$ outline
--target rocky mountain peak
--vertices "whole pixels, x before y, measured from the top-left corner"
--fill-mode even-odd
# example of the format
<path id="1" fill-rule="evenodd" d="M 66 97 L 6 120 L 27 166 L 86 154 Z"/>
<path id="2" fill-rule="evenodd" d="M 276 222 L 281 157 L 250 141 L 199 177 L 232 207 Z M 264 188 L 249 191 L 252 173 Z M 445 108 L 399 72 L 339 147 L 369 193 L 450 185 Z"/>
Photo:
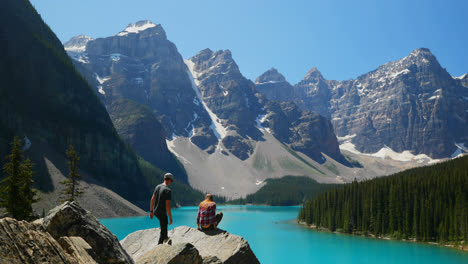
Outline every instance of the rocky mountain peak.
<path id="1" fill-rule="evenodd" d="M 270 83 L 274 83 L 285 82 L 286 80 L 284 76 L 280 73 L 279 73 L 277 69 L 273 68 L 270 69 L 261 75 L 255 80 L 255 84 Z"/>
<path id="2" fill-rule="evenodd" d="M 124 30 L 117 34 L 119 36 L 125 36 L 129 34 L 130 33 L 138 33 L 147 29 L 152 28 L 158 27 L 162 29 L 162 27 L 160 27 L 160 25 L 154 23 L 149 20 L 144 20 L 134 23 L 130 23 Z"/>
<path id="3" fill-rule="evenodd" d="M 66 51 L 71 51 L 80 52 L 85 50 L 88 42 L 95 39 L 85 35 L 79 35 L 77 36 L 71 38 L 71 39 L 64 43 L 64 46 Z"/>
<path id="4" fill-rule="evenodd" d="M 219 74 L 224 75 L 233 73 L 236 74 L 240 74 L 239 68 L 233 59 L 232 54 L 230 50 L 219 50 L 215 52 L 209 49 L 204 49 L 188 60 L 192 61 L 195 65 L 194 66 L 194 70 L 198 72 L 209 71 L 214 74 Z"/>
<path id="5" fill-rule="evenodd" d="M 320 71 L 315 67 L 314 67 L 308 71 L 303 79 L 304 80 L 320 80 L 324 79 Z"/>
<path id="6" fill-rule="evenodd" d="M 464 80 L 468 80 L 468 73 L 465 74 L 458 77 L 454 77 L 454 79 Z"/>
<path id="7" fill-rule="evenodd" d="M 425 48 L 420 48 L 412 51 L 409 56 L 406 57 L 401 60 L 402 62 L 407 61 L 411 61 L 409 62 L 413 63 L 420 65 L 423 64 L 427 64 L 435 62 L 438 63 L 436 58 L 429 49 Z"/>
<path id="8" fill-rule="evenodd" d="M 438 76 L 445 79 L 450 79 L 450 75 L 441 66 L 434 55 L 433 55 L 429 49 L 425 48 L 420 48 L 414 50 L 407 56 L 399 60 L 387 63 L 378 67 L 376 70 L 358 77 L 357 81 L 365 87 L 367 82 L 371 80 L 380 83 L 392 83 L 403 78 L 404 79 L 411 76 L 418 78 L 424 75 L 425 76 Z M 415 74 L 419 72 L 424 74 L 419 74 L 418 77 Z"/>

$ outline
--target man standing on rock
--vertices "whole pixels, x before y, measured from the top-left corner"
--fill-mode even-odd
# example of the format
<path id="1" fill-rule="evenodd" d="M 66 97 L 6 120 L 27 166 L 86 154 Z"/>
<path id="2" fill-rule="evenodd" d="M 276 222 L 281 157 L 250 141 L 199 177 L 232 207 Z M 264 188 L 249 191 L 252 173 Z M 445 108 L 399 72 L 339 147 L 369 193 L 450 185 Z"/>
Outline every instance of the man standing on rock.
<path id="1" fill-rule="evenodd" d="M 168 186 L 173 182 L 174 176 L 170 173 L 166 173 L 164 176 L 164 182 L 156 186 L 156 187 L 152 196 L 150 206 L 150 218 L 152 219 L 154 214 L 159 220 L 160 224 L 160 230 L 161 230 L 159 239 L 158 244 L 162 244 L 165 242 L 169 242 L 168 233 L 168 220 L 167 215 L 169 215 L 169 226 L 173 223 L 170 204 L 172 190 Z"/>

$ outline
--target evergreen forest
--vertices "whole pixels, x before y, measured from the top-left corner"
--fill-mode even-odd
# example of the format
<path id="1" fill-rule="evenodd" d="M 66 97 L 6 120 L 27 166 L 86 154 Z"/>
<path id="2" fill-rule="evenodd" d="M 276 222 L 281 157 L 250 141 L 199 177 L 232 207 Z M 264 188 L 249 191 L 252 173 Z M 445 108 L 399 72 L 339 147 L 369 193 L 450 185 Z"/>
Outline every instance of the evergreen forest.
<path id="1" fill-rule="evenodd" d="M 355 181 L 340 187 L 336 187 L 305 202 L 298 216 L 298 220 L 312 226 L 327 228 L 331 231 L 338 231 L 346 233 L 392 237 L 398 239 L 414 239 L 418 241 L 451 242 L 460 242 L 468 240 L 468 156 L 425 167 L 412 169 L 389 176 L 360 182 Z"/>

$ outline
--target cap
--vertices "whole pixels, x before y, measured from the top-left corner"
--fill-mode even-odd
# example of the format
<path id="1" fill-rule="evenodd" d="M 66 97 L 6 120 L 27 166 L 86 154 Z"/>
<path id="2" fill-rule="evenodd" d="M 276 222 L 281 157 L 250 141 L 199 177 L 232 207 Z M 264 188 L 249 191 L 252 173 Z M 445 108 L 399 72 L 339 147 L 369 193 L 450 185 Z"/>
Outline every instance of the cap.
<path id="1" fill-rule="evenodd" d="M 167 173 L 164 175 L 164 179 L 169 179 L 173 181 L 174 181 L 174 177 L 171 173 Z"/>

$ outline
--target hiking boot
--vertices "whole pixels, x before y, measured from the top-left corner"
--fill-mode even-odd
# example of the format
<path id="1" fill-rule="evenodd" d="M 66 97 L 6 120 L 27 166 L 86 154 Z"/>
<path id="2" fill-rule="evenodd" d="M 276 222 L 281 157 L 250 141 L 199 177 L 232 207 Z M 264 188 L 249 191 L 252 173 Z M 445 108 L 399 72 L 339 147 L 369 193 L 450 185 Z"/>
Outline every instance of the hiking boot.
<path id="1" fill-rule="evenodd" d="M 168 238 L 164 240 L 163 243 L 164 244 L 172 245 L 172 240 L 169 238 Z"/>

